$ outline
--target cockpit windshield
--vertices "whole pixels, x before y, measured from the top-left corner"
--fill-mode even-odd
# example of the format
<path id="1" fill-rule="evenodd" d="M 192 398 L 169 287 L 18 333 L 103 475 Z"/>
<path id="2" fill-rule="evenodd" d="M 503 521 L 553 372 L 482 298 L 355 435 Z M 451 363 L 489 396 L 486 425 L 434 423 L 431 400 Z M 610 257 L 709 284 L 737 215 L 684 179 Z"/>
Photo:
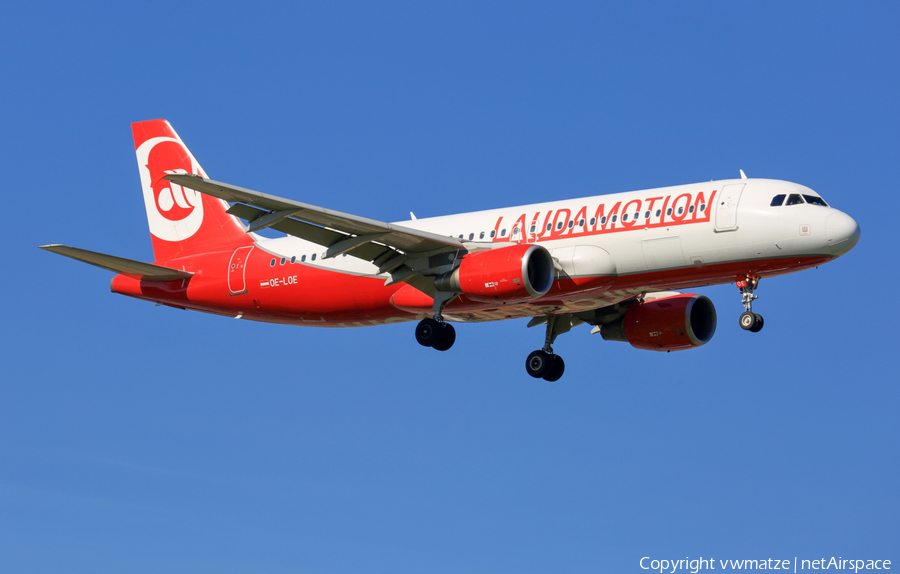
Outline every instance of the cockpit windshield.
<path id="1" fill-rule="evenodd" d="M 826 202 L 820 197 L 809 195 L 803 195 L 803 196 L 807 203 L 815 205 L 828 206 Z"/>
<path id="2" fill-rule="evenodd" d="M 828 205 L 821 197 L 803 194 L 779 194 L 774 196 L 770 204 L 771 206 L 775 207 L 784 205 L 789 206 L 793 205 L 808 204 L 828 207 Z"/>

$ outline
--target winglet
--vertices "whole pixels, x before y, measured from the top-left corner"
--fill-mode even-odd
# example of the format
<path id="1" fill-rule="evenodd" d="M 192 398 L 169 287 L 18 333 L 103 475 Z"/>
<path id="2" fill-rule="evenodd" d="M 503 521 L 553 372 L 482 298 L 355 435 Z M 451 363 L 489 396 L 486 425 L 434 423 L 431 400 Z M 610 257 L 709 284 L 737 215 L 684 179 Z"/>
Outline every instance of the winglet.
<path id="1" fill-rule="evenodd" d="M 740 173 L 741 179 L 744 180 L 748 179 L 743 170 L 741 168 Z"/>

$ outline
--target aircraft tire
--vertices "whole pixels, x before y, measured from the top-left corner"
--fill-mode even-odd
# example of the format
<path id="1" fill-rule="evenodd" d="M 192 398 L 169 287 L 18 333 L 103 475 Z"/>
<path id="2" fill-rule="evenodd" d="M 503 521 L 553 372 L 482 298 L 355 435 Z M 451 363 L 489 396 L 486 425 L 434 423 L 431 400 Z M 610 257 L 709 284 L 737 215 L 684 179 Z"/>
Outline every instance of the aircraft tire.
<path id="1" fill-rule="evenodd" d="M 762 316 L 758 314 L 754 314 L 756 320 L 753 326 L 749 330 L 752 332 L 758 332 L 762 329 L 764 325 L 764 321 Z"/>
<path id="2" fill-rule="evenodd" d="M 544 374 L 543 379 L 549 382 L 554 382 L 559 380 L 562 376 L 565 370 L 565 363 L 561 356 L 557 355 L 552 355 L 552 361 L 546 373 Z"/>
<path id="3" fill-rule="evenodd" d="M 543 378 L 550 366 L 551 362 L 551 356 L 543 350 L 536 350 L 529 354 L 526 360 L 526 371 L 531 377 L 538 378 Z"/>
<path id="4" fill-rule="evenodd" d="M 416 339 L 420 345 L 427 347 L 434 347 L 440 340 L 443 333 L 442 325 L 437 321 L 431 318 L 426 318 L 419 322 L 416 328 L 415 333 Z"/>
<path id="5" fill-rule="evenodd" d="M 739 320 L 740 325 L 742 329 L 747 330 L 752 330 L 756 324 L 758 315 L 748 311 L 746 311 L 740 315 Z"/>
<path id="6" fill-rule="evenodd" d="M 433 348 L 439 351 L 445 351 L 450 349 L 453 345 L 456 339 L 455 327 L 448 323 L 441 324 L 442 332 L 440 337 L 436 343 L 434 343 Z"/>

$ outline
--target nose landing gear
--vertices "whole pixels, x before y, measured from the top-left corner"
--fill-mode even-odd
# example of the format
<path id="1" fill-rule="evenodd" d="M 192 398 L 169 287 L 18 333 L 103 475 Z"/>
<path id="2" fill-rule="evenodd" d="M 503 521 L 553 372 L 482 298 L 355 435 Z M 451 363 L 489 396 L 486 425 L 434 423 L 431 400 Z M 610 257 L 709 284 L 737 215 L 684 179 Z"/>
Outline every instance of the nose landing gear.
<path id="1" fill-rule="evenodd" d="M 759 332 L 763 327 L 764 321 L 762 316 L 752 312 L 752 301 L 759 297 L 753 293 L 758 286 L 760 278 L 748 276 L 746 278 L 737 280 L 736 284 L 742 295 L 742 303 L 745 310 L 739 317 L 739 323 L 742 329 L 752 332 Z"/>

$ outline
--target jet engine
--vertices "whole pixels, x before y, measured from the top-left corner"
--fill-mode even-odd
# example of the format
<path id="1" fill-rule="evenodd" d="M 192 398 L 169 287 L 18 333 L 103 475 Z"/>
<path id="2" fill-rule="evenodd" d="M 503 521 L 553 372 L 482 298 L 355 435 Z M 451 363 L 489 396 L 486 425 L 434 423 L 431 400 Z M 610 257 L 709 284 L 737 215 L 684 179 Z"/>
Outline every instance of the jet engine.
<path id="1" fill-rule="evenodd" d="M 600 334 L 604 340 L 623 341 L 630 343 L 634 348 L 646 350 L 663 351 L 683 350 L 702 346 L 713 337 L 716 327 L 716 313 L 713 303 L 705 296 L 692 294 L 679 294 L 671 296 L 650 300 L 631 306 L 622 317 L 612 322 L 601 326 Z"/>
<path id="2" fill-rule="evenodd" d="M 555 278 L 555 271 L 553 261 L 549 252 L 541 246 L 520 244 L 507 247 L 469 253 L 461 261 L 459 267 L 452 272 L 437 279 L 435 285 L 439 290 L 464 294 L 468 299 L 484 302 L 511 302 L 524 301 L 542 296 L 549 291 Z"/>

